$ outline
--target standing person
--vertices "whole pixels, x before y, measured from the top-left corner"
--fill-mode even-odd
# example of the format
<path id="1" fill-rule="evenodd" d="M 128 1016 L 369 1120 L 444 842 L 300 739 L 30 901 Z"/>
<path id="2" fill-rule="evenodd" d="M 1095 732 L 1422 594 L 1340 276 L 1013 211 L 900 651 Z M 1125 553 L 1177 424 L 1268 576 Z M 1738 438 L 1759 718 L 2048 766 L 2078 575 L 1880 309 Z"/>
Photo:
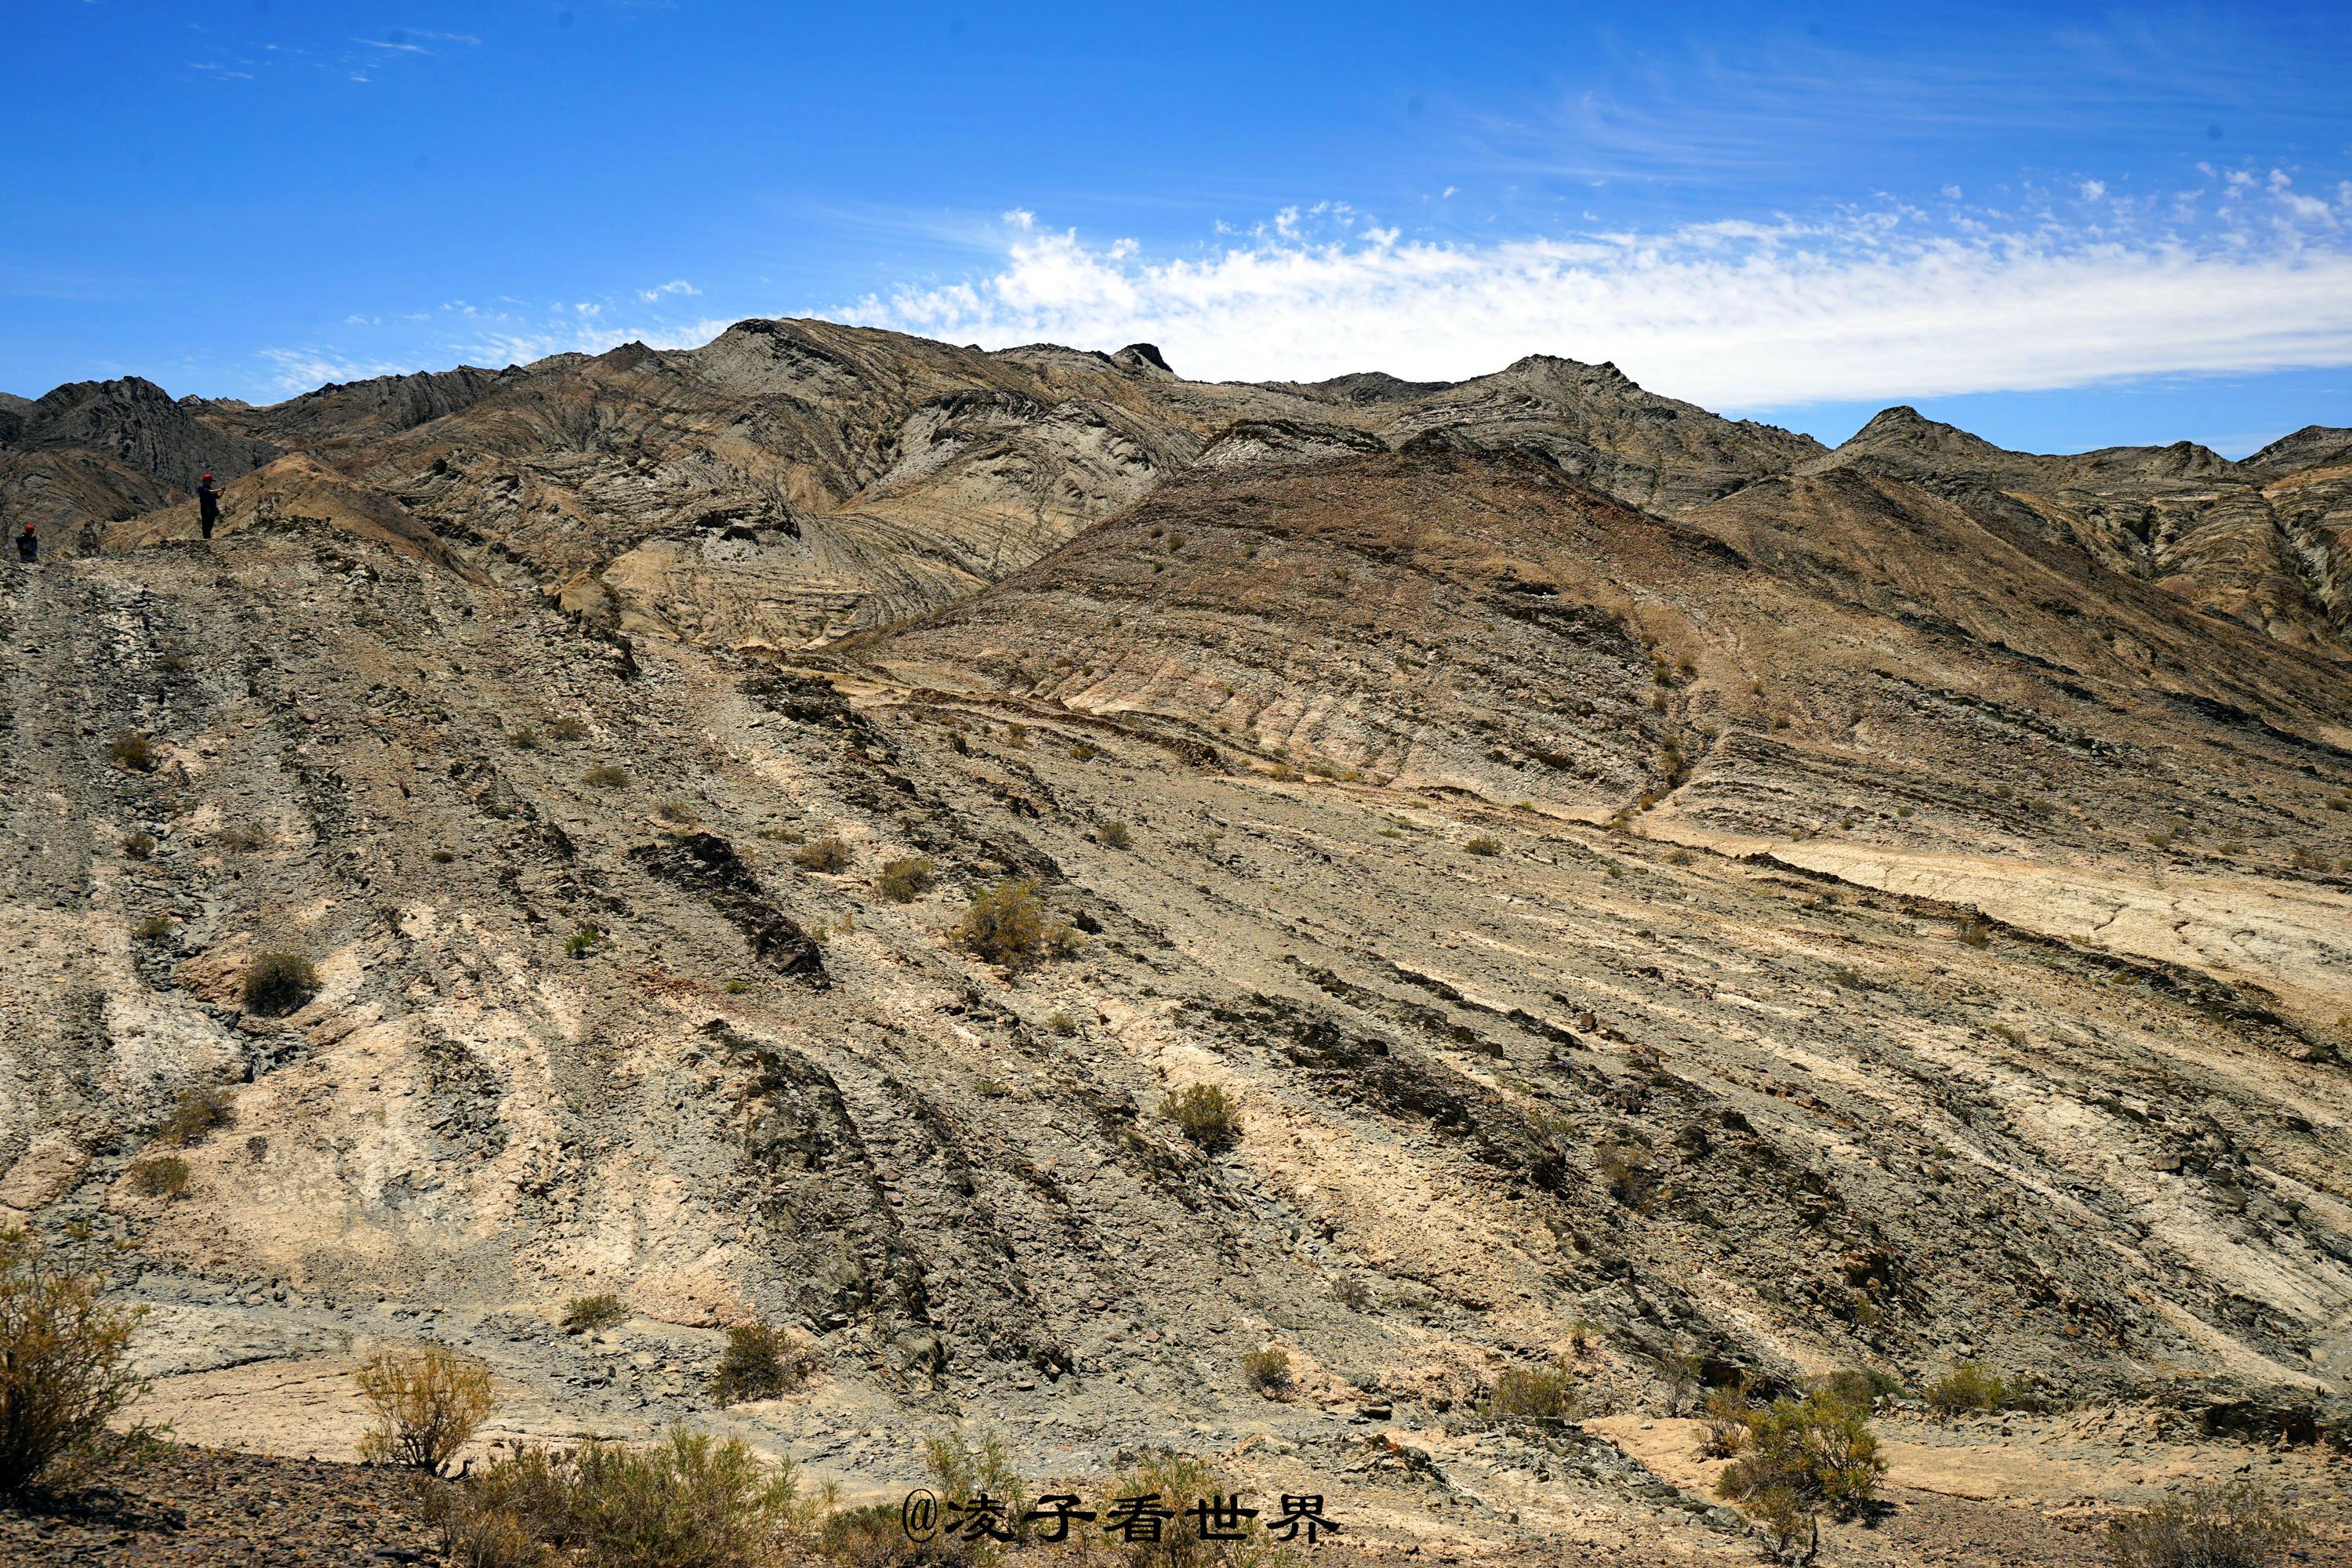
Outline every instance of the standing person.
<path id="1" fill-rule="evenodd" d="M 16 542 L 20 561 L 30 564 L 37 560 L 37 541 L 34 521 L 28 519 L 24 524 Z"/>
<path id="2" fill-rule="evenodd" d="M 202 477 L 196 494 L 200 510 L 200 523 L 203 539 L 210 541 L 219 518 L 219 495 L 213 483 L 213 475 L 205 473 Z"/>

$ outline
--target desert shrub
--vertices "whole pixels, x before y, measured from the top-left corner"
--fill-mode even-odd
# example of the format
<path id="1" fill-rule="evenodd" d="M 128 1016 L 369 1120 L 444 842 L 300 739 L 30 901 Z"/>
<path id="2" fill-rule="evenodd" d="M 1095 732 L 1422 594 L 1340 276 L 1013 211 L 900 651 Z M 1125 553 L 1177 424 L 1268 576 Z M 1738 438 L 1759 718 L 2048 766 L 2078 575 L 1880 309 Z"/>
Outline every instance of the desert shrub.
<path id="1" fill-rule="evenodd" d="M 100 1278 L 53 1258 L 40 1241 L 21 1230 L 0 1231 L 0 1494 L 19 1494 L 46 1477 L 54 1479 L 147 1434 L 143 1426 L 123 1433 L 110 1430 L 109 1421 L 146 1389 L 125 1365 L 125 1356 L 139 1313 L 104 1300 Z"/>
<path id="2" fill-rule="evenodd" d="M 626 1308 L 617 1294 L 610 1291 L 573 1299 L 567 1303 L 562 1320 L 564 1329 L 578 1331 L 591 1331 L 617 1325 L 627 1318 Z"/>
<path id="3" fill-rule="evenodd" d="M 1130 827 L 1122 821 L 1112 820 L 1100 823 L 1096 827 L 1095 836 L 1098 843 L 1109 847 L 1124 849 L 1133 847 L 1133 837 Z"/>
<path id="4" fill-rule="evenodd" d="M 2330 860 L 2307 847 L 2298 846 L 2292 850 L 2290 859 L 2294 868 L 2305 870 L 2325 870 L 2329 868 Z"/>
<path id="5" fill-rule="evenodd" d="M 229 1089 L 205 1085 L 187 1091 L 158 1127 L 155 1139 L 165 1145 L 184 1147 L 199 1143 L 215 1130 L 230 1125 L 235 1120 L 235 1096 Z"/>
<path id="6" fill-rule="evenodd" d="M 1872 1409 L 1879 1400 L 1902 1397 L 1906 1391 L 1902 1380 L 1884 1372 L 1870 1368 L 1851 1368 L 1822 1374 L 1811 1380 L 1809 1386 L 1811 1392 L 1829 1397 L 1840 1399 L 1866 1412 Z"/>
<path id="7" fill-rule="evenodd" d="M 593 1439 L 565 1454 L 528 1447 L 434 1498 L 433 1510 L 450 1558 L 468 1568 L 533 1568 L 560 1561 L 613 1568 L 763 1568 L 770 1563 L 802 1561 L 830 1497 L 802 1495 L 797 1469 L 788 1458 L 772 1471 L 740 1438 L 717 1439 L 676 1426 L 660 1441 L 638 1447 Z"/>
<path id="8" fill-rule="evenodd" d="M 908 903 L 934 886 L 936 868 L 933 861 L 925 858 L 904 858 L 888 860 L 881 868 L 876 879 L 877 889 L 884 898 L 898 903 Z"/>
<path id="9" fill-rule="evenodd" d="M 109 757 L 115 766 L 129 772 L 145 773 L 153 771 L 161 760 L 161 754 L 149 738 L 134 731 L 126 731 L 116 737 L 109 747 Z"/>
<path id="10" fill-rule="evenodd" d="M 1720 1388 L 1710 1391 L 1702 1407 L 1699 1419 L 1702 1426 L 1698 1453 L 1702 1458 L 1727 1458 L 1736 1457 L 1747 1446 L 1750 1408 L 1743 1392 L 1732 1389 Z"/>
<path id="11" fill-rule="evenodd" d="M 924 1462 L 942 1500 L 970 1502 L 984 1497 L 1003 1508 L 993 1526 L 997 1533 L 1026 1534 L 1028 1528 L 1022 1519 L 1033 1504 L 1028 1484 L 1013 1465 L 1010 1448 L 993 1433 L 975 1446 L 957 1433 L 926 1442 Z M 986 1568 L 1003 1560 L 1001 1544 L 984 1532 L 976 1531 L 957 1516 L 950 1516 L 947 1531 L 927 1547 L 932 1560 L 966 1563 Z M 894 1558 L 889 1561 L 894 1568 L 904 1559 Z"/>
<path id="12" fill-rule="evenodd" d="M 267 951 L 256 953 L 244 967 L 239 987 L 246 1009 L 265 1017 L 283 1016 L 300 1008 L 319 991 L 321 982 L 317 969 L 306 956 L 292 952 Z"/>
<path id="13" fill-rule="evenodd" d="M 583 959 L 596 952 L 608 940 L 608 932 L 593 923 L 584 921 L 577 924 L 566 940 L 564 949 L 567 956 L 575 959 Z"/>
<path id="14" fill-rule="evenodd" d="M 1982 949 L 1990 945 L 1992 929 L 1990 923 L 1979 914 L 1971 914 L 1961 921 L 1956 931 L 1957 939 L 1964 944 L 1975 948 Z"/>
<path id="15" fill-rule="evenodd" d="M 1256 1531 L 1265 1520 L 1234 1520 L 1223 1528 L 1246 1528 L 1250 1538 L 1234 1542 L 1202 1539 L 1189 1512 L 1197 1503 L 1214 1508 L 1238 1488 L 1201 1458 L 1163 1449 L 1146 1451 L 1121 1471 L 1088 1506 L 1109 1521 L 1122 1500 L 1158 1497 L 1158 1506 L 1172 1514 L 1156 1541 L 1118 1542 L 1112 1559 L 1133 1568 L 1196 1568 L 1262 1560 L 1266 1542 Z"/>
<path id="16" fill-rule="evenodd" d="M 1048 1032 L 1059 1037 L 1071 1037 L 1076 1034 L 1078 1026 L 1074 1018 L 1066 1011 L 1055 1010 L 1044 1020 L 1044 1026 Z"/>
<path id="17" fill-rule="evenodd" d="M 1070 746 L 1066 754 L 1073 759 L 1083 762 L 1092 760 L 1099 754 L 1098 749 L 1090 743 L 1081 741 Z"/>
<path id="18" fill-rule="evenodd" d="M 1034 881 L 1009 878 L 975 897 L 955 931 L 957 941 L 983 960 L 1009 968 L 1020 968 L 1046 956 L 1060 956 L 1076 950 L 1078 938 L 1066 921 L 1047 922 Z"/>
<path id="19" fill-rule="evenodd" d="M 1480 836 L 1472 837 L 1465 845 L 1466 851 L 1471 854 L 1483 857 L 1498 856 L 1502 851 L 1503 847 L 1500 841 L 1489 836 Z"/>
<path id="20" fill-rule="evenodd" d="M 2110 1524 L 2109 1547 L 2116 1568 L 2274 1568 L 2306 1533 L 2289 1510 L 2255 1482 L 2239 1481 L 2227 1485 L 2198 1484 L 2149 1508 L 2124 1515 Z"/>
<path id="21" fill-rule="evenodd" d="M 681 801 L 672 800 L 660 803 L 656 808 L 656 815 L 665 821 L 676 824 L 692 823 L 696 818 L 696 814 L 690 805 Z"/>
<path id="22" fill-rule="evenodd" d="M 1242 1366 L 1244 1381 L 1251 1389 L 1268 1398 L 1280 1399 L 1287 1396 L 1296 1386 L 1290 1354 L 1280 1348 L 1269 1346 L 1248 1353 L 1243 1359 Z"/>
<path id="23" fill-rule="evenodd" d="M 1229 1145 L 1238 1133 L 1237 1102 L 1220 1087 L 1213 1084 L 1192 1084 L 1181 1090 L 1170 1090 L 1160 1107 L 1160 1115 L 1175 1122 L 1184 1137 L 1204 1149 L 1214 1150 Z"/>
<path id="24" fill-rule="evenodd" d="M 142 941 L 156 942 L 168 937 L 173 929 L 171 918 L 162 914 L 152 914 L 142 919 L 133 929 L 134 935 Z"/>
<path id="25" fill-rule="evenodd" d="M 447 865 L 453 863 L 457 858 L 455 852 L 446 849 L 437 849 L 430 852 L 429 858 L 435 865 Z"/>
<path id="26" fill-rule="evenodd" d="M 1678 867 L 1688 867 L 1694 863 L 1694 858 L 1686 849 L 1677 848 L 1669 852 L 1665 858 L 1667 863 Z"/>
<path id="27" fill-rule="evenodd" d="M 191 1171 L 186 1162 L 175 1156 L 153 1156 L 136 1163 L 128 1170 L 127 1178 L 131 1188 L 141 1196 L 175 1198 L 183 1194 L 190 1184 Z"/>
<path id="28" fill-rule="evenodd" d="M 623 788 L 632 784 L 632 776 L 625 767 L 610 763 L 593 766 L 583 773 L 583 782 L 592 786 L 601 788 Z"/>
<path id="29" fill-rule="evenodd" d="M 1580 1389 L 1573 1369 L 1563 1360 L 1535 1367 L 1511 1368 L 1498 1376 L 1483 1407 L 1489 1418 L 1558 1426 L 1574 1418 L 1580 1405 Z"/>
<path id="30" fill-rule="evenodd" d="M 225 825 L 214 834 L 214 841 L 224 848 L 236 853 L 247 853 L 268 847 L 272 840 L 269 832 L 258 824 L 247 822 Z"/>
<path id="31" fill-rule="evenodd" d="M 1745 1447 L 1717 1481 L 1717 1495 L 1734 1502 L 1769 1535 L 1775 1552 L 1784 1552 L 1802 1535 L 1810 1536 L 1808 1560 L 1818 1547 L 1821 1517 L 1850 1518 L 1867 1503 L 1887 1468 L 1864 1411 L 1835 1396 L 1813 1394 L 1801 1399 L 1783 1398 L 1748 1415 Z"/>
<path id="32" fill-rule="evenodd" d="M 1926 1387 L 1922 1395 L 1931 1413 L 1946 1421 L 1959 1415 L 1997 1410 L 2009 1402 L 2011 1392 L 2001 1379 L 1972 1363 L 1962 1363 Z"/>
<path id="33" fill-rule="evenodd" d="M 1620 1138 L 1604 1138 L 1595 1144 L 1593 1163 L 1612 1198 L 1637 1210 L 1645 1209 L 1656 1193 L 1659 1182 L 1652 1152 L 1635 1142 Z"/>
<path id="34" fill-rule="evenodd" d="M 146 860 L 152 856 L 156 847 L 155 838 L 143 831 L 135 831 L 124 837 L 121 842 L 123 852 L 129 858 L 135 860 Z"/>
<path id="35" fill-rule="evenodd" d="M 524 751 L 537 750 L 541 743 L 540 737 L 535 731 L 527 726 L 509 732 L 507 737 L 508 743 L 515 749 Z"/>
<path id="36" fill-rule="evenodd" d="M 803 1335 L 761 1321 L 731 1328 L 719 1370 L 710 1387 L 711 1396 L 721 1405 L 777 1397 L 803 1387 L 821 1364 L 814 1346 Z"/>
<path id="37" fill-rule="evenodd" d="M 547 728 L 549 735 L 555 739 L 565 742 L 574 742 L 584 738 L 589 731 L 585 721 L 574 716 L 565 715 L 551 721 Z"/>
<path id="38" fill-rule="evenodd" d="M 814 872 L 834 874 L 845 871 L 851 863 L 852 857 L 848 846 L 838 837 L 825 837 L 808 842 L 793 855 L 793 863 L 803 869 Z"/>
<path id="39" fill-rule="evenodd" d="M 1369 1307 L 1373 1300 L 1373 1294 L 1369 1285 L 1360 1277 L 1350 1274 L 1340 1276 L 1333 1281 L 1332 1291 L 1334 1298 L 1351 1310 L 1361 1310 Z"/>
<path id="40" fill-rule="evenodd" d="M 494 1405 L 489 1371 L 479 1362 L 436 1347 L 411 1352 L 382 1352 L 373 1357 L 353 1374 L 362 1396 L 373 1416 L 373 1425 L 359 1445 L 362 1459 L 437 1475 L 480 1426 Z"/>

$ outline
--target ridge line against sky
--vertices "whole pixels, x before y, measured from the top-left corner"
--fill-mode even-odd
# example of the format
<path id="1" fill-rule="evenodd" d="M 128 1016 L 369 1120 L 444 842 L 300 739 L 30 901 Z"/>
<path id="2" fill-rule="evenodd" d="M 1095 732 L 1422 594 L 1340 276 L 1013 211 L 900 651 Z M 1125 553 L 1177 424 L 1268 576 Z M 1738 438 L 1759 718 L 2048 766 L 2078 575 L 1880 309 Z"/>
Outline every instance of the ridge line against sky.
<path id="1" fill-rule="evenodd" d="M 383 29 L 258 3 L 50 0 L 28 43 L 30 110 L 89 70 L 148 90 L 73 147 L 0 174 L 26 242 L 0 269 L 0 386 L 138 373 L 180 392 L 273 399 L 329 381 L 646 342 L 689 347 L 750 315 L 816 315 L 995 347 L 1046 339 L 1102 351 L 1150 340 L 1188 377 L 1304 380 L 1372 368 L 1415 379 L 1466 379 L 1535 352 L 1615 363 L 1653 391 L 1837 437 L 1898 400 L 2038 450 L 2186 436 L 2240 453 L 2301 424 L 2352 422 L 2352 43 L 2331 7 L 1965 6 L 1918 19 L 1829 5 L 1784 19 L 1723 4 L 1495 7 L 1451 19 L 1307 5 L 1273 16 L 1199 6 L 1182 33 L 1072 7 L 909 7 L 894 32 L 816 9 L 589 0 L 496 12 L 426 4 Z M 469 115 L 486 123 L 469 138 L 436 129 Z"/>

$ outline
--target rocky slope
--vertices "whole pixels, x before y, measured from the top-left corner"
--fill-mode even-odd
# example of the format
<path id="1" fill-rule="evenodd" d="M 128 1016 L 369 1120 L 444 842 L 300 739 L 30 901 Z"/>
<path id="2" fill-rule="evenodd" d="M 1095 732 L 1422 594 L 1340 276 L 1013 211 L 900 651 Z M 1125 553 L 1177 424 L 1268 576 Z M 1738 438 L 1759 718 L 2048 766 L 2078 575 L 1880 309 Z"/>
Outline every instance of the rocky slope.
<path id="1" fill-rule="evenodd" d="M 709 347 L 327 392 L 274 410 L 158 408 L 247 444 L 221 538 L 196 542 L 189 507 L 140 515 L 6 583 L 0 1203 L 101 1264 L 151 1314 L 142 1347 L 184 1439 L 335 1457 L 359 1428 L 347 1369 L 373 1345 L 427 1338 L 492 1363 L 508 1433 L 635 1432 L 699 1419 L 723 1325 L 755 1316 L 805 1328 L 824 1360 L 814 1389 L 724 1419 L 863 1489 L 914 1473 L 912 1429 L 1003 1429 L 1035 1474 L 1098 1470 L 1140 1442 L 1176 1442 L 1345 1496 L 1370 1530 L 1476 1554 L 1572 1540 L 1635 1561 L 1751 1552 L 1635 1435 L 1692 1380 L 1779 1385 L 1854 1364 L 1917 1383 L 1965 1357 L 2041 1382 L 2071 1419 L 2147 1423 L 2194 1469 L 2245 1463 L 2229 1433 L 2282 1441 L 2292 1484 L 2323 1494 L 2352 1381 L 2352 693 L 2321 636 L 2271 636 L 2032 515 L 1937 482 L 1951 450 L 1850 461 L 1546 361 L 1461 386 L 1199 387 L 1143 353 L 973 352 L 808 323 L 745 323 Z M 1551 1447 L 1449 1425 L 1503 1367 L 1562 1353 L 1627 1430 Z M 1006 973 L 954 940 L 969 897 L 1007 875 L 1034 879 L 1076 951 Z M 2076 1523 L 2156 1485 L 2105 1436 L 2066 1430 Z M 2234 480 L 2327 513 L 2332 437 L 2306 432 Z M 283 1018 L 243 1005 L 243 964 L 278 949 L 315 959 L 321 988 Z M 1238 1140 L 1204 1151 L 1159 1111 L 1169 1091 L 1204 1082 L 1238 1100 Z M 1979 1523 L 1833 1542 L 1849 1562 L 1917 1562 Z M 167 1147 L 166 1116 L 199 1087 L 233 1090 L 233 1122 Z M 1297 1396 L 1254 1394 L 1239 1361 L 1264 1343 L 1292 1353 Z M 612 1289 L 631 1316 L 600 1335 L 562 1332 L 563 1302 Z M 1921 1519 L 1966 1496 L 1920 1434 Z M 133 1169 L 160 1156 L 188 1167 L 179 1196 L 148 1194 Z M 880 871 L 928 858 L 936 885 L 894 902 Z M 2045 1452 L 2030 1422 L 1968 1462 Z"/>

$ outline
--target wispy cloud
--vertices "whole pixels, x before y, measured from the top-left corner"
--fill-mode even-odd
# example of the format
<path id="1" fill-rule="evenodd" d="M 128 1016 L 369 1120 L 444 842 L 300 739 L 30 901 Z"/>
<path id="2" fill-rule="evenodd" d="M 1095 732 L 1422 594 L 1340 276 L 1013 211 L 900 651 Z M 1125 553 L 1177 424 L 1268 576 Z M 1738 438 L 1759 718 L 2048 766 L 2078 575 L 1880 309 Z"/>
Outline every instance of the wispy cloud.
<path id="1" fill-rule="evenodd" d="M 2095 179 L 2000 214 L 1968 208 L 1933 216 L 1898 203 L 1813 221 L 1720 222 L 1658 233 L 1594 232 L 1483 245 L 1412 241 L 1349 214 L 1336 231 L 1287 208 L 1240 243 L 1200 257 L 1154 258 L 1127 240 L 1099 245 L 1009 214 L 1000 263 L 978 277 L 870 295 L 845 313 L 870 324 L 999 346 L 1049 339 L 1098 349 L 1152 340 L 1186 375 L 1239 379 L 1307 378 L 1375 367 L 1412 377 L 1459 378 L 1494 369 L 1533 351 L 1614 363 L 1655 389 L 1723 409 L 1781 407 L 1813 402 L 2053 388 L 2168 373 L 2263 370 L 2352 363 L 2352 254 L 2336 238 L 2352 215 L 2352 191 L 2305 194 L 2284 172 L 2221 170 L 2198 192 L 2125 201 Z"/>
<path id="2" fill-rule="evenodd" d="M 676 279 L 652 288 L 638 290 L 638 296 L 643 301 L 655 302 L 668 295 L 696 296 L 701 293 L 700 289 L 686 279 Z"/>

